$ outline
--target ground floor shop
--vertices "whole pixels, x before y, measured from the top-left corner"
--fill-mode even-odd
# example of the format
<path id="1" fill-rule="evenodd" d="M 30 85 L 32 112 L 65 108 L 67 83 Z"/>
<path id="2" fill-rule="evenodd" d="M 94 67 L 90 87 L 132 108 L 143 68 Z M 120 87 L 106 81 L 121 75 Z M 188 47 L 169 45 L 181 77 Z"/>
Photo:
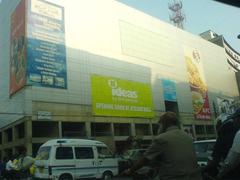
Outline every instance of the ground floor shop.
<path id="1" fill-rule="evenodd" d="M 1 157 L 10 156 L 17 153 L 22 146 L 26 147 L 29 154 L 35 156 L 39 147 L 45 142 L 50 139 L 59 138 L 76 138 L 93 139 L 103 141 L 110 147 L 113 152 L 120 153 L 129 148 L 132 139 L 134 140 L 138 147 L 144 148 L 148 146 L 157 134 L 158 125 L 157 124 L 157 120 L 132 118 L 111 118 L 113 117 L 87 118 L 85 121 L 81 119 L 72 121 L 57 120 L 33 120 L 31 116 L 29 117 L 25 117 L 2 129 L 0 133 L 0 141 Z M 192 124 L 186 122 L 186 120 L 182 122 L 182 128 L 195 139 L 210 139 L 215 138 L 215 128 L 212 122 L 196 122 Z M 187 116 L 183 114 L 182 116 Z"/>

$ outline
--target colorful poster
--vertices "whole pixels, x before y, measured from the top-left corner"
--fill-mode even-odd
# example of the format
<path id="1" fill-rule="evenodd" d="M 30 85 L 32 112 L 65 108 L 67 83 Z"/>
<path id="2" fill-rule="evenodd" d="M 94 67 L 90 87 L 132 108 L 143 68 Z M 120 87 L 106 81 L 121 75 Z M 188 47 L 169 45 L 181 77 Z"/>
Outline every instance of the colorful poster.
<path id="1" fill-rule="evenodd" d="M 98 75 L 92 75 L 91 79 L 92 91 L 92 97 L 93 111 L 94 115 L 103 116 L 108 116 L 131 117 L 135 117 L 152 118 L 154 115 L 153 111 L 152 98 L 152 93 L 150 84 L 148 84 L 115 78 L 111 77 L 107 77 Z"/>
<path id="2" fill-rule="evenodd" d="M 27 53 L 28 62 L 27 71 L 28 83 L 29 85 L 47 87 L 66 89 L 67 87 L 67 80 L 66 59 L 65 38 L 64 15 L 64 8 L 42 0 L 30 0 L 28 6 L 28 44 L 27 48 L 28 54 Z"/>
<path id="3" fill-rule="evenodd" d="M 12 95 L 25 86 L 26 82 L 26 68 L 27 64 L 26 57 L 26 43 L 25 30 L 26 32 L 25 25 L 25 0 L 22 0 L 11 15 L 11 21 L 10 50 L 10 83 L 9 92 L 10 96 Z"/>
<path id="4" fill-rule="evenodd" d="M 198 50 L 188 47 L 184 47 L 185 60 L 187 68 L 187 73 L 189 81 L 191 91 L 192 95 L 192 101 L 194 113 L 195 118 L 204 120 L 211 119 L 211 114 L 209 105 L 208 94 L 207 86 L 205 82 L 205 79 L 202 64 L 202 60 L 200 52 Z"/>
<path id="5" fill-rule="evenodd" d="M 175 102 L 177 101 L 176 92 L 176 85 L 174 81 L 165 79 L 162 79 L 163 90 L 164 98 L 165 101 L 170 101 Z"/>

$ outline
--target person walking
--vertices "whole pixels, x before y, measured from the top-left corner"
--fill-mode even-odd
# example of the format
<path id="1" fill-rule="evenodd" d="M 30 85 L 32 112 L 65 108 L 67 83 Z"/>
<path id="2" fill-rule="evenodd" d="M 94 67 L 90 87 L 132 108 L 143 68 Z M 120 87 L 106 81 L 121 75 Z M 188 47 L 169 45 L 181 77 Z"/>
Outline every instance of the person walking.
<path id="1" fill-rule="evenodd" d="M 125 172 L 126 175 L 132 175 L 136 171 L 149 163 L 153 163 L 158 170 L 158 175 L 160 180 L 200 180 L 202 179 L 199 167 L 198 168 L 196 155 L 194 149 L 193 142 L 192 138 L 180 129 L 179 121 L 176 114 L 173 112 L 167 112 L 160 116 L 159 125 L 159 134 L 144 154 L 142 158 L 138 160 L 136 164 Z"/>

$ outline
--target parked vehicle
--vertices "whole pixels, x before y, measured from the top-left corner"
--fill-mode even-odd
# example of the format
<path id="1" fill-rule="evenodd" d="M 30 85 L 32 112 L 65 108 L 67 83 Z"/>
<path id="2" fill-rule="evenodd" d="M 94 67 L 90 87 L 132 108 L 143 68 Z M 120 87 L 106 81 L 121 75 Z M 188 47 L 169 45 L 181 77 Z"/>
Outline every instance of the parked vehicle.
<path id="1" fill-rule="evenodd" d="M 213 151 L 214 146 L 216 142 L 216 140 L 214 139 L 210 140 L 206 140 L 196 141 L 195 140 L 194 145 L 197 157 L 198 164 L 201 166 L 205 166 L 210 158 L 211 158 L 211 155 Z"/>
<path id="2" fill-rule="evenodd" d="M 35 163 L 36 168 L 35 173 L 35 177 L 41 179 L 67 180 L 72 180 L 82 178 L 93 178 L 112 179 L 112 177 L 118 174 L 118 162 L 116 158 L 112 154 L 104 143 L 98 141 L 79 139 L 54 139 L 46 142 L 39 148 Z"/>

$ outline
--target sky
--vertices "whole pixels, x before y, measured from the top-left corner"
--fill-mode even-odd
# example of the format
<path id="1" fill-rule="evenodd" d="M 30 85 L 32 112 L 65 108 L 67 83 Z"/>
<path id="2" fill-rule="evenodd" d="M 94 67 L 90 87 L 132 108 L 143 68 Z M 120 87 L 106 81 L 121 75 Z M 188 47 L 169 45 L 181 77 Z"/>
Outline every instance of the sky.
<path id="1" fill-rule="evenodd" d="M 240 25 L 239 21 L 240 17 L 240 8 L 239 8 L 221 3 L 211 0 L 182 0 L 183 6 L 183 10 L 186 17 L 186 21 L 184 21 L 184 29 L 187 31 L 197 35 L 208 30 L 212 30 L 219 35 L 223 35 L 227 42 L 236 50 L 240 53 L 240 41 L 237 37 L 240 33 Z M 168 23 L 171 23 L 169 19 L 169 14 L 172 14 L 168 8 L 168 4 L 174 0 L 117 0 L 123 3 L 134 8 L 144 12 L 159 19 Z"/>

